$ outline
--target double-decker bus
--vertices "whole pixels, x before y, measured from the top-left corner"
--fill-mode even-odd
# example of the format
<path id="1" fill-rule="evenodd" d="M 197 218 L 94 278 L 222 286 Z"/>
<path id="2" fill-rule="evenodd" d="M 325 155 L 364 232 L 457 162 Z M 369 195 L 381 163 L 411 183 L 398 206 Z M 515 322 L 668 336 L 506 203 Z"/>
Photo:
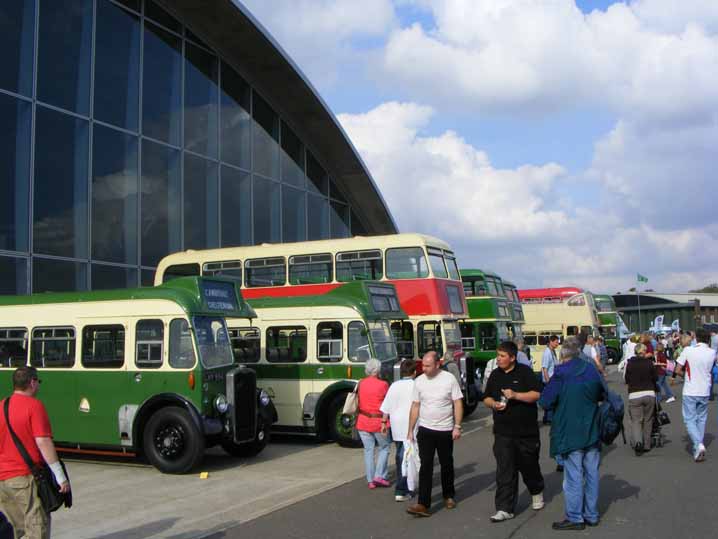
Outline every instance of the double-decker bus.
<path id="1" fill-rule="evenodd" d="M 200 463 L 206 447 L 219 444 L 233 455 L 254 455 L 266 445 L 268 430 L 277 417 L 269 395 L 257 389 L 255 371 L 235 364 L 225 318 L 250 319 L 256 316 L 232 281 L 194 277 L 181 279 L 153 288 L 67 293 L 46 293 L 27 296 L 0 297 L 0 383 L 9 390 L 14 369 L 26 365 L 36 367 L 43 382 L 39 395 L 52 421 L 54 439 L 59 451 L 133 457 L 140 454 L 164 473 L 185 473 Z"/>
<path id="2" fill-rule="evenodd" d="M 620 317 L 617 312 L 615 302 L 611 295 L 595 294 L 594 298 L 599 324 L 599 329 L 600 333 L 604 339 L 607 349 L 610 363 L 616 363 L 620 360 L 622 353 L 622 343 L 619 333 L 621 325 Z"/>
<path id="3" fill-rule="evenodd" d="M 473 388 L 474 370 L 461 350 L 461 337 L 458 322 L 468 315 L 456 259 L 449 245 L 438 239 L 426 235 L 405 233 L 391 235 L 224 248 L 174 253 L 161 260 L 156 271 L 155 285 L 183 275 L 218 275 L 236 279 L 247 299 L 302 296 L 321 296 L 347 282 L 373 280 L 394 283 L 402 310 L 408 315 L 408 320 L 392 322 L 391 329 L 394 334 L 400 358 L 418 358 L 428 351 L 435 350 L 441 357 L 450 354 L 457 358 L 461 372 L 463 388 Z M 474 392 L 466 391 L 468 405 L 474 404 Z"/>
<path id="4" fill-rule="evenodd" d="M 391 283 L 372 281 L 357 281 L 339 286 L 322 295 L 256 298 L 249 301 L 258 317 L 250 327 L 241 320 L 227 319 L 236 360 L 257 371 L 258 385 L 271 396 L 278 412 L 278 420 L 274 427 L 275 432 L 315 435 L 337 441 L 341 445 L 351 446 L 359 444 L 351 418 L 342 414 L 344 402 L 348 393 L 354 389 L 357 380 L 365 376 L 364 363 L 373 356 L 382 362 L 382 377 L 391 382 L 398 374 L 397 351 L 390 323 L 407 319 L 400 307 L 395 287 Z"/>
<path id="5" fill-rule="evenodd" d="M 472 358 L 474 364 L 482 373 L 487 362 L 496 356 L 496 349 L 500 342 L 513 338 L 513 321 L 512 308 L 507 297 L 501 278 L 493 273 L 477 269 L 462 269 L 461 274 L 469 315 L 460 325 L 462 340 L 462 348 L 466 354 Z"/>
<path id="6" fill-rule="evenodd" d="M 502 280 L 504 288 L 505 294 L 509 302 L 512 322 L 508 326 L 509 334 L 516 337 L 523 337 L 523 326 L 525 322 L 525 319 L 517 288 L 514 284 L 506 280 Z"/>
<path id="7" fill-rule="evenodd" d="M 558 335 L 562 342 L 565 337 L 577 334 L 582 331 L 595 335 L 599 334 L 599 324 L 596 312 L 593 296 L 590 292 L 574 287 L 564 287 L 560 288 L 550 288 L 518 290 L 518 294 L 522 304 L 525 318 L 524 333 L 524 342 L 532 348 L 532 355 L 535 370 L 549 339 L 552 334 Z"/>

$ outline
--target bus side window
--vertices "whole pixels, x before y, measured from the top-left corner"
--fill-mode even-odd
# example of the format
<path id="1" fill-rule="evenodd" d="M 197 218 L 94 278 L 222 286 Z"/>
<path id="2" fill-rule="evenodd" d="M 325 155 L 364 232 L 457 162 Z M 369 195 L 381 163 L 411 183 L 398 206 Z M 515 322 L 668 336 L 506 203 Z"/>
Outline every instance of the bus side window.
<path id="1" fill-rule="evenodd" d="M 336 362 L 341 361 L 343 354 L 343 325 L 339 322 L 322 322 L 317 325 L 317 356 L 319 361 L 326 362 Z"/>
<path id="2" fill-rule="evenodd" d="M 567 334 L 568 336 L 572 336 L 577 335 L 579 331 L 577 326 L 568 326 L 567 329 Z"/>
<path id="3" fill-rule="evenodd" d="M 169 347 L 169 363 L 172 368 L 190 368 L 194 366 L 195 362 L 195 355 L 192 343 L 192 338 L 187 320 L 183 319 L 173 319 L 170 324 Z"/>
<path id="4" fill-rule="evenodd" d="M 366 362 L 371 356 L 367 331 L 363 322 L 359 321 L 353 321 L 348 324 L 348 352 L 349 360 L 353 362 Z"/>
<path id="5" fill-rule="evenodd" d="M 305 362 L 307 355 L 307 329 L 302 326 L 289 326 L 287 327 L 268 327 L 266 334 L 266 357 L 268 362 L 281 363 L 294 363 Z"/>
<path id="6" fill-rule="evenodd" d="M 160 368 L 163 361 L 164 331 L 164 324 L 162 320 L 156 319 L 150 320 L 139 320 L 136 325 L 136 337 L 135 335 L 136 348 L 135 363 L 137 367 L 144 368 Z"/>
<path id="7" fill-rule="evenodd" d="M 177 278 L 188 276 L 200 276 L 200 266 L 196 263 L 189 263 L 187 264 L 181 264 L 170 266 L 165 270 L 161 281 L 164 283 Z"/>
<path id="8" fill-rule="evenodd" d="M 258 328 L 230 328 L 229 331 L 231 343 L 233 350 L 236 363 L 255 363 L 259 361 L 260 357 L 260 334 Z"/>
<path id="9" fill-rule="evenodd" d="M 75 328 L 59 327 L 55 328 L 36 328 L 32 330 L 31 353 L 31 365 L 35 367 L 51 368 L 70 367 L 74 366 L 75 362 Z"/>
<path id="10" fill-rule="evenodd" d="M 429 351 L 436 351 L 440 358 L 443 354 L 443 346 L 440 326 L 438 322 L 420 322 L 418 326 L 418 332 L 419 354 L 420 357 Z"/>
<path id="11" fill-rule="evenodd" d="M 398 355 L 401 359 L 414 358 L 414 341 L 413 326 L 411 322 L 393 322 L 391 325 L 391 329 L 395 339 Z"/>
<path id="12" fill-rule="evenodd" d="M 421 247 L 411 247 L 407 248 L 395 248 L 387 249 L 386 254 L 386 275 L 388 279 L 408 279 L 425 278 L 429 277 L 429 270 L 424 252 Z"/>
<path id="13" fill-rule="evenodd" d="M 460 323 L 460 328 L 462 340 L 462 349 L 468 351 L 472 351 L 476 349 L 476 340 L 474 334 L 475 324 L 471 323 Z"/>
<path id="14" fill-rule="evenodd" d="M 0 367 L 8 367 L 15 368 L 25 366 L 27 362 L 27 329 L 23 328 L 11 328 L 9 329 L 0 329 Z"/>
<path id="15" fill-rule="evenodd" d="M 98 325 L 96 326 L 85 326 L 82 331 L 82 363 L 83 367 L 92 368 L 120 368 L 124 365 L 125 347 L 125 331 L 123 325 Z"/>
<path id="16" fill-rule="evenodd" d="M 383 268 L 382 255 L 380 250 L 370 250 L 368 251 L 363 251 L 343 252 L 336 255 L 336 280 L 340 282 L 349 282 L 357 280 L 381 280 L 383 276 Z"/>
<path id="17" fill-rule="evenodd" d="M 320 284 L 332 282 L 332 254 L 316 254 L 309 255 L 293 256 L 289 258 L 289 282 L 291 285 L 314 284 Z"/>
<path id="18" fill-rule="evenodd" d="M 497 348 L 497 328 L 495 324 L 491 323 L 479 323 L 480 349 L 486 351 L 495 351 Z"/>
<path id="19" fill-rule="evenodd" d="M 537 335 L 532 333 L 524 333 L 524 344 L 528 346 L 535 346 L 537 343 Z"/>

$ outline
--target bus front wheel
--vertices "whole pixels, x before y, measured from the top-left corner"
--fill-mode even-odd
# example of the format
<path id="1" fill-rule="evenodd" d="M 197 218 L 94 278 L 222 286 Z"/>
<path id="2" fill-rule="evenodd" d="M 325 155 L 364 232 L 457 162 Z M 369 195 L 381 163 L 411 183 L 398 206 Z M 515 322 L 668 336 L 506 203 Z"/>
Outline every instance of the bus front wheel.
<path id="1" fill-rule="evenodd" d="M 199 464 L 203 456 L 205 447 L 204 437 L 187 412 L 177 407 L 167 407 L 159 410 L 152 415 L 144 428 L 143 443 L 144 453 L 150 463 L 163 473 L 177 474 L 186 473 Z"/>
<path id="2" fill-rule="evenodd" d="M 334 397 L 330 404 L 328 411 L 328 429 L 329 437 L 344 447 L 350 447 L 355 448 L 362 446 L 355 428 L 355 418 L 342 413 L 348 392 L 341 392 Z"/>
<path id="3" fill-rule="evenodd" d="M 253 441 L 241 444 L 238 444 L 231 440 L 223 440 L 221 443 L 222 448 L 229 454 L 236 457 L 253 457 L 260 453 L 266 446 L 269 442 L 270 436 L 270 426 L 260 420 L 255 438 Z"/>

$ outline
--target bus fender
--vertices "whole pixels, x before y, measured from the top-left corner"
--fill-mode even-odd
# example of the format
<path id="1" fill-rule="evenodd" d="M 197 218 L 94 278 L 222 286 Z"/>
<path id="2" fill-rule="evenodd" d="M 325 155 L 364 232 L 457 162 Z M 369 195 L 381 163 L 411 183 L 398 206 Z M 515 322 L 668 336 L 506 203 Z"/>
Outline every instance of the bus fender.
<path id="1" fill-rule="evenodd" d="M 263 390 L 257 388 L 256 392 L 257 398 L 257 408 L 259 414 L 267 425 L 272 425 L 278 421 L 278 414 L 273 402 Z M 263 392 L 268 402 L 263 403 Z"/>
<path id="2" fill-rule="evenodd" d="M 315 424 L 317 433 L 321 435 L 326 434 L 327 415 L 330 403 L 337 394 L 341 392 L 353 392 L 359 381 L 346 379 L 337 381 L 326 388 L 322 393 L 317 402 L 315 410 Z"/>
<path id="3" fill-rule="evenodd" d="M 138 449 L 142 449 L 142 437 L 145 425 L 154 412 L 166 406 L 175 406 L 183 409 L 187 411 L 192 420 L 203 435 L 214 434 L 208 431 L 207 427 L 195 405 L 187 399 L 180 395 L 172 393 L 161 393 L 153 396 L 142 404 L 136 414 L 133 427 L 132 438 L 133 446 Z"/>

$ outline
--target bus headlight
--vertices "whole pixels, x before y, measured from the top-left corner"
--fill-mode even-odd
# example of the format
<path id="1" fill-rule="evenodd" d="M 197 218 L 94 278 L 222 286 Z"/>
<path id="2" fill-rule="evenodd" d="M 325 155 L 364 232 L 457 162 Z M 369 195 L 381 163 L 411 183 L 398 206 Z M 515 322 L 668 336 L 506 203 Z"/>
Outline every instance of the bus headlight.
<path id="1" fill-rule="evenodd" d="M 264 406 L 268 406 L 270 402 L 270 398 L 266 391 L 262 390 L 260 391 L 259 400 L 261 405 Z"/>
<path id="2" fill-rule="evenodd" d="M 222 414 L 226 413 L 228 411 L 229 405 L 226 398 L 224 394 L 218 394 L 214 401 L 214 406 L 217 411 Z"/>

